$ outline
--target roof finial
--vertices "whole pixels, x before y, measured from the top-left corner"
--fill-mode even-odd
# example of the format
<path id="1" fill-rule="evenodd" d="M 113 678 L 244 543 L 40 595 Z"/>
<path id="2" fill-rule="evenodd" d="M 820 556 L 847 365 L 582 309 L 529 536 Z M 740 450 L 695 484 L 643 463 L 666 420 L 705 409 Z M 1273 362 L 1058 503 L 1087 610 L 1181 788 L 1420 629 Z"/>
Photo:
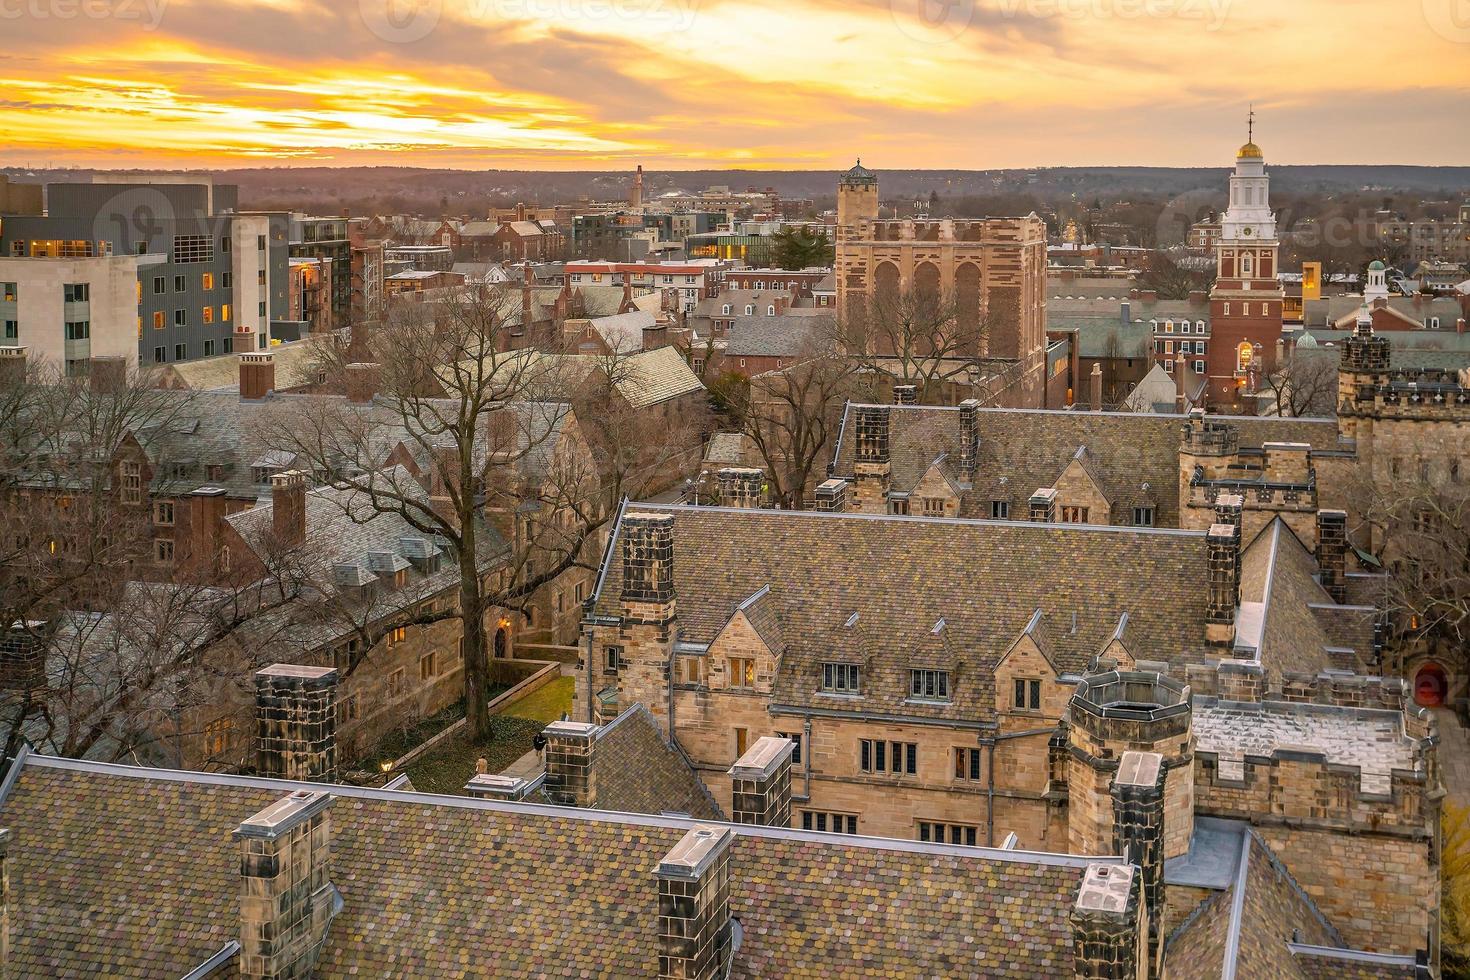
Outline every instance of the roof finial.
<path id="1" fill-rule="evenodd" d="M 856 160 L 856 165 L 857 167 L 861 167 L 861 158 L 859 155 Z"/>
<path id="2" fill-rule="evenodd" d="M 1250 105 L 1248 116 L 1248 143 L 1253 143 L 1253 129 L 1254 117 L 1253 102 Z"/>

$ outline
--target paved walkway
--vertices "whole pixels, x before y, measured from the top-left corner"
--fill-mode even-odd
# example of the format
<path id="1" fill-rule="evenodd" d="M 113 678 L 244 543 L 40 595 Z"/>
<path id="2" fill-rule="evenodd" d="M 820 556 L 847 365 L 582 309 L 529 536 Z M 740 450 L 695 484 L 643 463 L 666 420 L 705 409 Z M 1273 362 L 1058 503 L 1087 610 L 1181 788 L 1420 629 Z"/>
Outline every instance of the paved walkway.
<path id="1" fill-rule="evenodd" d="M 1443 708 L 1435 710 L 1440 738 L 1439 757 L 1443 782 L 1450 798 L 1461 806 L 1470 806 L 1470 733 L 1461 725 L 1453 711 Z"/>

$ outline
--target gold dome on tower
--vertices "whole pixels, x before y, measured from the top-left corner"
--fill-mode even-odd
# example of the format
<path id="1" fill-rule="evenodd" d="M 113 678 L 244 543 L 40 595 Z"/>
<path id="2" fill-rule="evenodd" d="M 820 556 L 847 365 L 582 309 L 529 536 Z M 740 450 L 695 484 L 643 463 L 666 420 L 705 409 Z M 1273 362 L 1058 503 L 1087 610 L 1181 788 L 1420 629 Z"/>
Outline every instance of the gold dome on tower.
<path id="1" fill-rule="evenodd" d="M 1263 159 L 1263 153 L 1259 146 L 1252 142 L 1248 142 L 1240 148 L 1237 155 L 1237 159 Z"/>

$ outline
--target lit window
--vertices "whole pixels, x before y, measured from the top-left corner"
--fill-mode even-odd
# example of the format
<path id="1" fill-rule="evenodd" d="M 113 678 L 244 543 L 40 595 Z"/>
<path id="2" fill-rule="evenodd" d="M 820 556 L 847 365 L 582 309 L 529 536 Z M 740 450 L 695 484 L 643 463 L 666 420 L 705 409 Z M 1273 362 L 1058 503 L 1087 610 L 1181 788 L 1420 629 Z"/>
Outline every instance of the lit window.
<path id="1" fill-rule="evenodd" d="M 730 674 L 729 687 L 745 689 L 754 687 L 755 681 L 755 660 L 747 658 L 728 658 Z"/>
<path id="2" fill-rule="evenodd" d="M 401 626 L 393 629 L 387 634 L 387 642 L 390 647 L 395 646 L 403 642 L 406 638 L 406 627 Z"/>

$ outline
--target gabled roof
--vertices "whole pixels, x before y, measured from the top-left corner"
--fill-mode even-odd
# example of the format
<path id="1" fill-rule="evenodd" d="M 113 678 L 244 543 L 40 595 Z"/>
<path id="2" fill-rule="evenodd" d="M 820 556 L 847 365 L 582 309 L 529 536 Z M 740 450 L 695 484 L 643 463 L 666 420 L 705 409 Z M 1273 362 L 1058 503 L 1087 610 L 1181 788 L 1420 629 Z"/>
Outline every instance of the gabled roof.
<path id="1" fill-rule="evenodd" d="M 827 315 L 777 316 L 757 315 L 747 316 L 743 314 L 736 316 L 728 332 L 726 343 L 726 356 L 751 356 L 794 358 L 810 353 L 824 338 L 832 336 L 836 318 Z"/>
<path id="2" fill-rule="evenodd" d="M 586 975 L 637 978 L 658 976 L 657 888 L 652 871 L 696 823 L 689 819 L 435 796 L 420 793 L 90 764 L 31 756 L 19 766 L 0 819 L 15 834 L 6 863 L 27 898 L 11 906 L 11 966 L 20 976 L 66 975 L 146 978 L 184 976 L 239 936 L 240 846 L 230 838 L 238 824 L 303 787 L 331 794 L 331 879 L 344 901 L 323 946 L 316 976 Z M 834 963 L 857 975 L 1068 977 L 1074 970 L 1069 910 L 1089 859 L 730 824 L 730 910 L 743 928 L 731 978 L 830 976 Z"/>
<path id="3" fill-rule="evenodd" d="M 1183 651 L 1204 647 L 1204 618 L 1207 595 L 1204 532 L 1100 527 L 638 504 L 638 510 L 674 516 L 674 580 L 681 640 L 697 644 L 712 642 L 736 606 L 766 585 L 777 604 L 786 649 L 771 698 L 776 705 L 833 707 L 819 693 L 823 661 L 867 662 L 860 711 L 977 724 L 994 715 L 993 672 L 997 662 L 1037 609 L 1067 629 L 1051 631 L 1051 652 L 1061 671 L 1080 672 L 1128 611 L 1131 644 L 1140 658 L 1178 662 Z M 909 703 L 907 684 L 913 646 L 927 637 L 942 618 L 943 638 L 966 671 L 947 704 Z M 622 527 L 612 539 L 593 610 L 598 617 L 620 615 Z"/>
<path id="4" fill-rule="evenodd" d="M 240 358 L 237 353 L 177 362 L 163 366 L 161 380 L 169 387 L 177 387 L 191 391 L 238 391 Z M 330 341 L 314 338 L 276 345 L 267 350 L 273 355 L 276 389 L 283 391 L 315 383 L 315 366 L 323 360 L 322 344 Z"/>
<path id="5" fill-rule="evenodd" d="M 654 814 L 679 813 L 703 820 L 723 820 L 724 816 L 702 780 L 684 756 L 662 736 L 655 721 L 642 704 L 634 704 L 597 732 L 594 754 L 597 809 L 622 812 Z"/>
<path id="6" fill-rule="evenodd" d="M 977 414 L 979 445 L 974 486 L 962 501 L 961 516 L 990 516 L 990 500 L 1005 500 L 1019 508 L 1038 487 L 1051 486 L 1081 446 L 1086 446 L 1097 481 L 1114 507 L 1114 519 L 1123 521 L 1133 506 L 1156 506 L 1158 527 L 1179 524 L 1179 474 L 1180 417 L 1149 414 L 981 408 Z M 889 405 L 892 485 L 901 488 L 913 486 L 940 452 L 959 459 L 959 411 L 953 407 Z M 1337 429 L 1335 419 L 1216 417 L 1238 427 L 1241 447 L 1258 447 L 1269 441 L 1306 442 L 1318 450 L 1337 447 Z M 833 476 L 850 478 L 854 472 L 855 403 L 846 407 L 841 437 L 834 452 Z"/>
<path id="7" fill-rule="evenodd" d="M 1247 828 L 1240 836 L 1241 853 L 1236 865 L 1236 877 L 1229 887 L 1206 900 L 1177 928 L 1167 941 L 1165 957 L 1170 975 L 1238 980 L 1269 977 L 1281 980 L 1316 980 L 1320 977 L 1414 978 L 1413 957 L 1366 954 L 1346 949 L 1343 938 L 1255 831 Z M 1328 973 L 1321 972 L 1324 962 L 1335 965 Z"/>

